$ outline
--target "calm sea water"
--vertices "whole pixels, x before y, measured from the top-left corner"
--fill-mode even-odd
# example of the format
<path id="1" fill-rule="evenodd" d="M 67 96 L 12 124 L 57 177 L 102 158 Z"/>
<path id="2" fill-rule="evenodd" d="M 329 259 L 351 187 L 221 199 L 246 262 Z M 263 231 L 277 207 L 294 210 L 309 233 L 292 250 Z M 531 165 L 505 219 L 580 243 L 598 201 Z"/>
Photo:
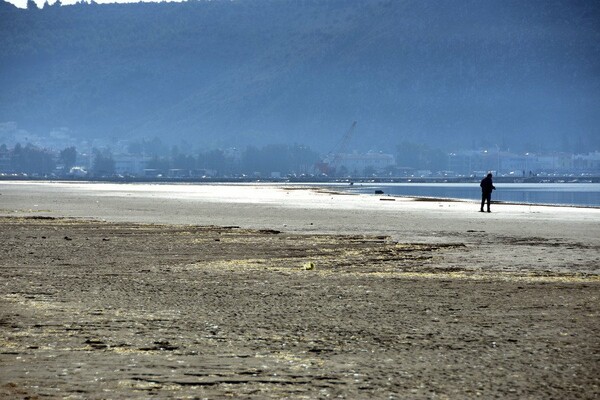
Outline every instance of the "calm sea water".
<path id="1" fill-rule="evenodd" d="M 531 184 L 515 183 L 509 183 L 503 184 L 495 183 L 496 189 L 492 195 L 492 200 L 517 203 L 600 207 L 600 183 L 535 183 Z M 343 189 L 357 193 L 373 193 L 377 190 L 382 190 L 385 194 L 401 196 L 410 196 L 477 200 L 481 200 L 481 191 L 478 183 L 413 183 L 367 184 L 357 183 L 351 186 L 349 185 Z"/>

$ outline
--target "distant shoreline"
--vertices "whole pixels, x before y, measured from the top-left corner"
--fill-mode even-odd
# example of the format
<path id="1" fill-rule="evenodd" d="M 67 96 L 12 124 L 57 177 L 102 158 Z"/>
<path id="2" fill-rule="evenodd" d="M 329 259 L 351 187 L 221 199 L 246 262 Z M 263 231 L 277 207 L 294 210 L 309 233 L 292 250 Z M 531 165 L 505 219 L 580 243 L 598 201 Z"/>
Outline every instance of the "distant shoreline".
<path id="1" fill-rule="evenodd" d="M 463 177 L 380 177 L 334 178 L 313 176 L 309 178 L 296 177 L 274 178 L 226 177 L 189 177 L 177 178 L 165 177 L 161 178 L 153 177 L 84 177 L 80 178 L 72 177 L 43 177 L 21 176 L 14 174 L 12 175 L 0 175 L 0 181 L 36 181 L 59 182 L 97 182 L 120 183 L 275 183 L 318 183 L 345 184 L 364 183 L 368 184 L 389 183 L 478 183 L 483 176 Z M 592 176 L 578 177 L 566 175 L 554 176 L 514 177 L 494 177 L 494 182 L 499 183 L 552 183 L 556 184 L 565 183 L 600 183 L 600 176 Z"/>
<path id="2" fill-rule="evenodd" d="M 168 179 L 160 180 L 82 179 L 0 179 L 0 182 L 28 183 L 87 184 L 94 185 L 99 184 L 134 185 L 138 184 L 173 185 L 198 185 L 202 186 L 219 185 L 238 185 L 257 186 L 266 185 L 288 189 L 295 186 L 302 189 L 315 190 L 326 188 L 328 192 L 337 194 L 354 195 L 384 196 L 381 200 L 405 199 L 420 202 L 452 202 L 477 203 L 479 199 L 458 196 L 409 194 L 391 193 L 384 189 L 386 184 L 393 188 L 395 184 L 410 186 L 412 184 L 435 187 L 439 185 L 469 184 L 478 185 L 479 180 L 466 182 L 391 182 L 387 179 L 385 182 L 361 181 L 346 182 L 337 180 L 319 181 L 265 180 L 226 180 L 222 179 L 208 180 L 180 180 Z M 565 208 L 600 209 L 600 204 L 588 204 L 516 201 L 503 199 L 493 199 L 493 204 L 504 205 L 541 206 Z M 588 182 L 562 182 L 550 184 L 554 185 L 569 184 L 573 185 L 584 184 L 591 184 Z M 382 194 L 377 189 L 370 192 L 366 190 L 361 191 L 356 189 L 364 187 L 376 189 L 378 185 L 382 185 Z M 495 183 L 516 184 L 512 182 L 500 182 L 496 179 Z"/>

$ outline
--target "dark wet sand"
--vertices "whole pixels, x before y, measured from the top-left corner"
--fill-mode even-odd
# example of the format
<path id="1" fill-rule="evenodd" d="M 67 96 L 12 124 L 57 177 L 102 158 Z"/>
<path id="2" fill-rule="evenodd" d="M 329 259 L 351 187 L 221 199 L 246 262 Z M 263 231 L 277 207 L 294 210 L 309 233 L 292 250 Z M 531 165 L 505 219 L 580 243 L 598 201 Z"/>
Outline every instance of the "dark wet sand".
<path id="1" fill-rule="evenodd" d="M 39 218 L 39 212 L 36 218 L 15 216 L 0 219 L 0 398 L 72 398 L 79 399 L 172 398 L 476 398 L 595 399 L 600 395 L 600 370 L 598 248 L 593 240 L 585 242 L 579 239 L 496 234 L 500 265 L 487 268 L 485 250 L 489 237 L 477 231 L 437 237 L 427 243 L 376 234 L 322 234 L 315 232 L 289 233 L 277 226 L 265 230 L 219 226 L 141 224 L 130 222 L 102 222 L 69 218 Z M 315 269 L 305 269 L 310 261 Z"/>

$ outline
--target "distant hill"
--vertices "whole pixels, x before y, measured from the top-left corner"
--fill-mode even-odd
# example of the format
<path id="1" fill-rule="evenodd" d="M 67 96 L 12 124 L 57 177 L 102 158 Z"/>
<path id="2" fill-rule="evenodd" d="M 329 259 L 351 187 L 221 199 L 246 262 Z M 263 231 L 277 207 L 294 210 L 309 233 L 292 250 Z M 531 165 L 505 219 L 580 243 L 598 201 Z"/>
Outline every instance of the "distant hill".
<path id="1" fill-rule="evenodd" d="M 42 135 L 60 126 L 83 138 L 106 137 L 117 138 L 166 137 L 207 147 L 275 143 L 303 143 L 324 151 L 331 148 L 356 119 L 359 123 L 351 147 L 359 149 L 388 149 L 403 141 L 424 141 L 443 148 L 499 145 L 504 148 L 600 149 L 600 7 L 596 1 L 500 1 L 478 0 L 445 1 L 313 0 L 219 0 L 178 3 L 88 4 L 23 10 L 0 2 L 0 122 L 14 121 L 26 130 Z"/>

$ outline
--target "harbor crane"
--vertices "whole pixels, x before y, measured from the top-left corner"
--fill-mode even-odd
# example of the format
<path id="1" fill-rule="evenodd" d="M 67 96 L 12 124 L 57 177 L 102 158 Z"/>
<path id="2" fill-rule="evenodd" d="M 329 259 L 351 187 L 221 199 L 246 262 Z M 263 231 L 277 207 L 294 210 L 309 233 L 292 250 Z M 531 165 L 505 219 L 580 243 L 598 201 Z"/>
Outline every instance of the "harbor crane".
<path id="1" fill-rule="evenodd" d="M 353 121 L 351 126 L 336 145 L 322 161 L 316 164 L 316 168 L 323 174 L 330 175 L 336 171 L 339 167 L 343 155 L 347 152 L 349 144 L 358 121 Z"/>

